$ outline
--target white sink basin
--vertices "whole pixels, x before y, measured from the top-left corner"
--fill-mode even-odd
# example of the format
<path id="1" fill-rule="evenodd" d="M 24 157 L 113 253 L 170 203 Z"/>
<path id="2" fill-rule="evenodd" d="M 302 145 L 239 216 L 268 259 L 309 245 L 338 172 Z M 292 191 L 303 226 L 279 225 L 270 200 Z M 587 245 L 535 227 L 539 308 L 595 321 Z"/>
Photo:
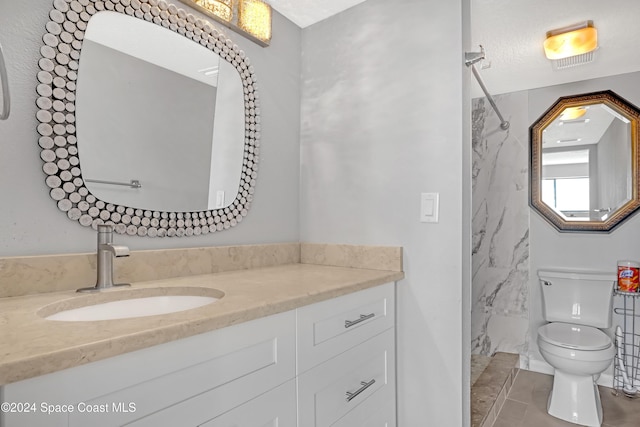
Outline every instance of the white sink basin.
<path id="1" fill-rule="evenodd" d="M 42 308 L 38 314 L 48 320 L 78 322 L 133 318 L 167 314 L 193 309 L 214 303 L 220 299 L 225 294 L 214 289 L 202 288 L 149 288 L 132 290 L 98 293 L 74 298 Z"/>

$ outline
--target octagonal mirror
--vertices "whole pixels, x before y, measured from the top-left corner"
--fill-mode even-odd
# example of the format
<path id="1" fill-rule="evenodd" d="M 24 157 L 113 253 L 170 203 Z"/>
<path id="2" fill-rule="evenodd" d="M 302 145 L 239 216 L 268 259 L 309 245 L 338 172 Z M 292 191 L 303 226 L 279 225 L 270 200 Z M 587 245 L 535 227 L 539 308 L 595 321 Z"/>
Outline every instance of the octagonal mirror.
<path id="1" fill-rule="evenodd" d="M 637 107 L 610 90 L 560 98 L 530 127 L 530 205 L 559 231 L 592 232 L 609 232 L 636 212 L 640 206 L 639 183 L 638 124 L 640 120 L 640 112 Z"/>

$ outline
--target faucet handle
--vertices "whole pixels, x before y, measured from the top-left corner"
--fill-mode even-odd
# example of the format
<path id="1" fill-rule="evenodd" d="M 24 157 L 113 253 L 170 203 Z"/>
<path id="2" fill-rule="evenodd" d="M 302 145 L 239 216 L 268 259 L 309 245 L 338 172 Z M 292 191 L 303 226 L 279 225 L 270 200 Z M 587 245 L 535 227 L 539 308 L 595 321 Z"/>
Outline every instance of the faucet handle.
<path id="1" fill-rule="evenodd" d="M 130 256 L 130 250 L 127 246 L 121 245 L 114 245 L 110 244 L 111 247 L 113 251 L 113 255 L 116 257 L 126 257 Z"/>

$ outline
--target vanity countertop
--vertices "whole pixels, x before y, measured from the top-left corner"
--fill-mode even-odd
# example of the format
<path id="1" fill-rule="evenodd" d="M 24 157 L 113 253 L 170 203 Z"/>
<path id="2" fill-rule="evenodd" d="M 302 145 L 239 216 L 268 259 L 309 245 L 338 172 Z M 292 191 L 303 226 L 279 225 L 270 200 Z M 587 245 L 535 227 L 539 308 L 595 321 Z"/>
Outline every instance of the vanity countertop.
<path id="1" fill-rule="evenodd" d="M 73 291 L 56 292 L 4 298 L 0 298 L 0 385 L 18 381 L 95 361 L 278 313 L 379 285 L 400 280 L 405 276 L 403 272 L 304 264 L 290 264 L 269 267 L 133 283 L 132 288 L 177 287 L 207 287 L 224 292 L 224 297 L 213 304 L 186 311 L 154 316 L 125 319 L 83 322 L 63 322 L 46 320 L 36 313 L 43 307 L 79 296 Z M 109 290 L 116 293 L 122 290 Z"/>

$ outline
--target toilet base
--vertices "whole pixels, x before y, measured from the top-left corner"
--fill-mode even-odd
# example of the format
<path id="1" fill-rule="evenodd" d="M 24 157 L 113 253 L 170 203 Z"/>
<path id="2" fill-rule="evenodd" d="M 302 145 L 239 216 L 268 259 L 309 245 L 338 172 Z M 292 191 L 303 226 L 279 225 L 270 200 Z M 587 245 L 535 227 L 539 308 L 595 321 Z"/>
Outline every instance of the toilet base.
<path id="1" fill-rule="evenodd" d="M 553 387 L 548 399 L 547 412 L 552 416 L 569 422 L 591 427 L 600 427 L 602 423 L 602 405 L 598 388 L 592 376 L 578 376 L 565 373 L 556 369 L 554 374 Z"/>

